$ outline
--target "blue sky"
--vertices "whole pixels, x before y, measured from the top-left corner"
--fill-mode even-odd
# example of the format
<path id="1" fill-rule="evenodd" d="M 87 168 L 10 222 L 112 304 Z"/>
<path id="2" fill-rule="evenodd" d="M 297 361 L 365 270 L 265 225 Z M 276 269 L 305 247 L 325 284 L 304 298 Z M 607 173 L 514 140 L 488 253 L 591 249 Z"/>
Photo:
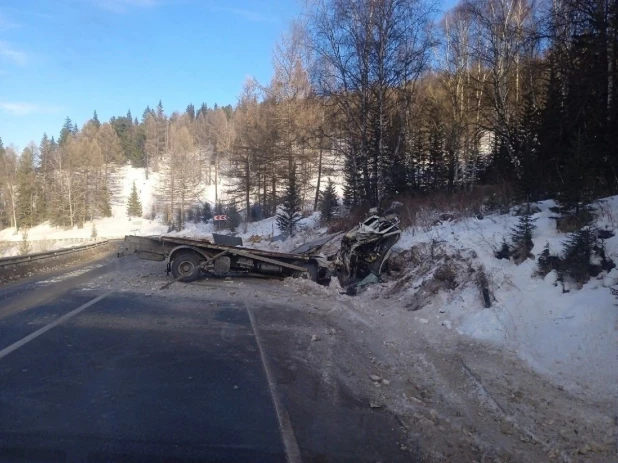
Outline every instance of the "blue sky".
<path id="1" fill-rule="evenodd" d="M 254 76 L 261 82 L 267 82 L 271 76 L 273 47 L 292 19 L 300 12 L 300 2 L 296 0 L 3 0 L 0 4 L 0 135 L 5 145 L 14 144 L 21 150 L 32 139 L 38 144 L 44 131 L 56 137 L 67 115 L 81 126 L 96 109 L 102 121 L 114 115 L 124 115 L 129 108 L 139 119 L 146 105 L 153 107 L 161 100 L 167 113 L 185 109 L 188 103 L 234 104 L 247 76 Z"/>

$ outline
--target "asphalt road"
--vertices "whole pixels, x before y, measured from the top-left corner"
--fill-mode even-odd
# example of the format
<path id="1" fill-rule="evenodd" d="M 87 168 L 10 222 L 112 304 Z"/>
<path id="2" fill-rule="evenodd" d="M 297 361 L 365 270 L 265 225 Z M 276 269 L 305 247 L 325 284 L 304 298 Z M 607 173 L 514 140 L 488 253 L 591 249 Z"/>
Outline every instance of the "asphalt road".
<path id="1" fill-rule="evenodd" d="M 0 462 L 192 462 L 411 461 L 399 452 L 392 416 L 375 414 L 355 398 L 338 402 L 336 407 L 319 397 L 319 378 L 310 371 L 295 371 L 292 380 L 285 368 L 286 341 L 260 336 L 255 317 L 245 304 L 234 301 L 211 304 L 200 298 L 165 299 L 137 293 L 114 291 L 84 284 L 97 277 L 117 270 L 118 262 L 107 259 L 0 287 Z"/>

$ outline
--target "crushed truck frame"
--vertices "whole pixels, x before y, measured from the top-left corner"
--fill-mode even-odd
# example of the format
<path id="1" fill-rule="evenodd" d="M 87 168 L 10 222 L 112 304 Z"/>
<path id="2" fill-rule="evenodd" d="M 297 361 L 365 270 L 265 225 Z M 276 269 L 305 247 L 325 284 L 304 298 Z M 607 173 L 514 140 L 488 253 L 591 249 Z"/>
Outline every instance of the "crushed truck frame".
<path id="1" fill-rule="evenodd" d="M 167 261 L 167 271 L 180 281 L 189 282 L 196 280 L 202 272 L 214 276 L 220 277 L 241 275 L 262 277 L 266 276 L 275 277 L 305 277 L 322 284 L 330 283 L 331 274 L 328 263 L 322 255 L 306 253 L 293 254 L 276 252 L 243 247 L 215 244 L 207 240 L 170 237 L 152 237 L 126 236 L 118 257 L 133 254 L 142 259 L 156 261 Z"/>

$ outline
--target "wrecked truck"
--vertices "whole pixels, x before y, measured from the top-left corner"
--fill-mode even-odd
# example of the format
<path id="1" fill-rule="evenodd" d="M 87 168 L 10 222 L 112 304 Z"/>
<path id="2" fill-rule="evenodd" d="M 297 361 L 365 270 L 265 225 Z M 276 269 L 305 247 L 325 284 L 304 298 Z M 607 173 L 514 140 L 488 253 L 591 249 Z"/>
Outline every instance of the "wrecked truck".
<path id="1" fill-rule="evenodd" d="M 400 237 L 399 221 L 395 212 L 387 211 L 383 216 L 372 215 L 342 237 L 340 249 L 328 258 L 320 251 L 334 236 L 325 237 L 311 243 L 307 243 L 291 253 L 276 252 L 242 246 L 242 239 L 213 234 L 214 240 L 161 236 L 126 236 L 117 257 L 134 254 L 141 259 L 166 262 L 168 276 L 171 272 L 175 280 L 186 282 L 196 281 L 201 274 L 216 277 L 244 276 L 265 277 L 303 277 L 326 286 L 330 284 L 332 275 L 336 274 L 343 287 L 356 286 L 364 282 L 368 284 L 371 277 L 377 278 L 384 269 L 392 247 Z"/>
<path id="2" fill-rule="evenodd" d="M 372 210 L 368 218 L 343 236 L 339 252 L 335 255 L 334 266 L 341 286 L 348 289 L 348 294 L 355 294 L 358 287 L 377 282 L 380 276 L 386 269 L 393 247 L 399 240 L 401 236 L 400 221 L 398 215 L 392 207 L 381 215 L 377 215 L 377 210 Z"/>
<path id="3" fill-rule="evenodd" d="M 166 262 L 168 276 L 170 272 L 175 279 L 184 282 L 195 281 L 202 274 L 218 277 L 239 276 L 272 277 L 304 277 L 321 284 L 329 284 L 331 277 L 330 265 L 323 256 L 316 253 L 299 253 L 295 254 L 275 252 L 245 247 L 238 244 L 219 244 L 206 239 L 193 239 L 165 236 L 155 237 L 126 236 L 123 244 L 119 250 L 118 257 L 135 254 L 141 259 Z"/>

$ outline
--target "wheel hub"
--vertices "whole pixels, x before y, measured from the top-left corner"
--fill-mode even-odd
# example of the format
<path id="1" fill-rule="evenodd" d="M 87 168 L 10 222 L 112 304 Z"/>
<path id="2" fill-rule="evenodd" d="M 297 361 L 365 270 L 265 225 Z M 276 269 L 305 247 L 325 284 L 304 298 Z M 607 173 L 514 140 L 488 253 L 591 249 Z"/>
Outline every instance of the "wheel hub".
<path id="1" fill-rule="evenodd" d="M 194 268 L 194 265 L 190 262 L 183 262 L 179 265 L 179 269 L 182 274 L 188 274 L 192 272 Z"/>

